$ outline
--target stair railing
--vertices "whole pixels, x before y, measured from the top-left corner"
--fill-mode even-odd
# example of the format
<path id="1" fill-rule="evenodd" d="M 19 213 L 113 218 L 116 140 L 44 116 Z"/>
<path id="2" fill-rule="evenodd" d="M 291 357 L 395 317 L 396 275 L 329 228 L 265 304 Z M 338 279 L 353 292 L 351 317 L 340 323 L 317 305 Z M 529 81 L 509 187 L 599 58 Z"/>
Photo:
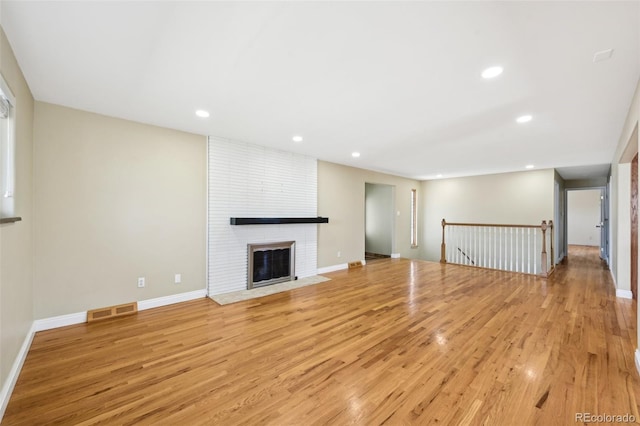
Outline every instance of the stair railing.
<path id="1" fill-rule="evenodd" d="M 521 225 L 466 223 L 451 223 L 442 218 L 442 237 L 440 262 L 530 274 L 546 277 L 554 271 L 555 267 L 554 259 L 553 230 L 553 221 L 542 221 L 540 225 Z M 547 258 L 550 251 L 551 261 Z"/>

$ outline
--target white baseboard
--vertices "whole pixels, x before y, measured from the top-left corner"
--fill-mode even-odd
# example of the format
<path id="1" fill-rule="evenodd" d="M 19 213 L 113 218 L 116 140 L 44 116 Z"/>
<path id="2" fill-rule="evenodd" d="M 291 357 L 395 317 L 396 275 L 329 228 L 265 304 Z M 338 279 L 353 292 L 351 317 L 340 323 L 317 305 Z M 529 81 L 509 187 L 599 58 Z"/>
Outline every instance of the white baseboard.
<path id="1" fill-rule="evenodd" d="M 343 263 L 343 264 L 334 265 L 326 267 L 318 268 L 317 270 L 317 274 L 320 274 L 342 270 L 349 268 L 347 263 Z"/>
<path id="2" fill-rule="evenodd" d="M 612 269 L 609 269 L 610 274 L 615 288 L 616 288 L 616 297 L 621 298 L 628 299 L 632 299 L 633 295 L 631 291 L 617 288 L 617 286 L 616 279 L 613 273 Z"/>
<path id="3" fill-rule="evenodd" d="M 636 369 L 640 375 L 640 349 L 636 349 L 635 354 L 635 363 Z"/>
<path id="4" fill-rule="evenodd" d="M 193 291 L 146 300 L 137 302 L 139 311 L 187 301 L 206 297 L 206 289 Z M 36 320 L 34 322 L 34 328 L 36 332 L 72 325 L 84 323 L 87 321 L 87 311 Z"/>
<path id="5" fill-rule="evenodd" d="M 621 298 L 628 299 L 632 299 L 632 293 L 630 290 L 616 289 L 616 297 Z"/>
<path id="6" fill-rule="evenodd" d="M 206 297 L 207 293 L 205 289 L 199 290 L 183 293 L 162 297 L 140 301 L 138 303 L 138 309 L 139 311 L 168 305 L 197 299 Z"/>
<path id="7" fill-rule="evenodd" d="M 390 257 L 393 258 L 399 258 L 401 257 L 400 253 L 391 253 Z"/>
<path id="8" fill-rule="evenodd" d="M 7 377 L 0 391 L 0 421 L 2 420 L 7 406 L 25 360 L 35 333 L 34 323 L 33 322 L 15 359 Z"/>
<path id="9" fill-rule="evenodd" d="M 74 313 L 59 316 L 36 320 L 34 322 L 34 328 L 35 332 L 47 330 L 61 327 L 83 323 L 87 321 L 87 311 L 82 312 Z"/>

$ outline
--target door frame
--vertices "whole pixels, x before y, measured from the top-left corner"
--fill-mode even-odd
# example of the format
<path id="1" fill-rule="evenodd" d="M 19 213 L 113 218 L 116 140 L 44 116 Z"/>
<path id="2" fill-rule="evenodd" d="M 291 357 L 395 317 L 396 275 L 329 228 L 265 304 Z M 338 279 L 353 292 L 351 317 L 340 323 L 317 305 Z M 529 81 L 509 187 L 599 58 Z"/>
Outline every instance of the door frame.
<path id="1" fill-rule="evenodd" d="M 601 190 L 601 222 L 605 222 L 601 226 L 600 256 L 606 263 L 609 267 L 609 249 L 610 245 L 609 218 L 608 212 L 609 212 L 608 198 L 609 190 L 609 184 L 605 185 L 578 187 L 565 188 L 563 196 L 564 206 L 563 231 L 564 240 L 563 249 L 565 256 L 568 256 L 568 218 L 569 214 L 568 193 L 569 191 L 590 190 Z M 604 208 L 607 214 L 603 216 L 602 208 Z"/>

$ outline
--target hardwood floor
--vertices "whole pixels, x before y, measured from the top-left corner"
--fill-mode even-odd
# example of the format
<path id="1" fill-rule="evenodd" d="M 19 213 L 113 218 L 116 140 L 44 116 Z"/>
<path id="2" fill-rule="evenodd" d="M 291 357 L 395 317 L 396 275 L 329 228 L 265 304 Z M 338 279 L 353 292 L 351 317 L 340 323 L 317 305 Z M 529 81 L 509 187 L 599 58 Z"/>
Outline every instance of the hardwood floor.
<path id="1" fill-rule="evenodd" d="M 635 301 L 616 299 L 610 276 L 599 260 L 596 247 L 571 250 L 568 260 L 547 280 L 525 275 L 393 258 L 356 269 L 328 274 L 333 281 L 223 307 L 207 299 L 140 312 L 135 316 L 41 332 L 35 338 L 3 420 L 3 424 L 235 424 L 313 425 L 438 424 L 546 425 L 575 424 L 576 413 L 633 415 L 640 420 L 637 398 L 640 385 L 633 358 L 636 345 Z"/>

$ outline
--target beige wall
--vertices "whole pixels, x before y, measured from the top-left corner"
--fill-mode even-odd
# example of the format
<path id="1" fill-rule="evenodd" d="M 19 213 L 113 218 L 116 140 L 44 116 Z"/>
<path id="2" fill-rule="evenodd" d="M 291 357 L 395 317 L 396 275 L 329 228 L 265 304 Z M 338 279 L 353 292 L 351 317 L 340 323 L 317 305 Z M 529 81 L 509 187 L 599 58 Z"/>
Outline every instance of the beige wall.
<path id="1" fill-rule="evenodd" d="M 638 150 L 638 123 L 640 119 L 640 80 L 634 94 L 612 161 L 611 172 L 611 210 L 609 216 L 611 224 L 611 270 L 617 289 L 627 291 L 631 289 L 630 277 L 631 265 L 631 257 L 629 253 L 631 230 L 631 217 L 630 213 L 631 199 L 631 161 Z M 638 319 L 640 325 L 640 315 Z"/>
<path id="2" fill-rule="evenodd" d="M 538 225 L 543 220 L 553 219 L 554 207 L 554 169 L 541 170 L 426 181 L 422 182 L 422 208 L 424 215 L 422 246 L 422 258 L 432 261 L 439 261 L 442 230 L 441 222 L 443 218 L 450 222 L 459 222 Z"/>
<path id="3" fill-rule="evenodd" d="M 640 120 L 640 80 L 634 94 L 617 146 L 612 163 L 611 198 L 611 207 L 610 218 L 611 224 L 610 245 L 612 252 L 611 256 L 612 260 L 611 270 L 617 289 L 630 290 L 630 219 L 630 163 L 634 156 L 638 152 L 639 140 L 638 124 Z"/>
<path id="4" fill-rule="evenodd" d="M 206 137 L 127 121 L 36 101 L 34 129 L 35 205 L 35 250 L 34 311 L 37 319 L 78 312 L 100 307 L 170 295 L 205 288 Z M 137 288 L 137 279 L 140 275 L 146 277 L 146 288 Z M 174 284 L 175 273 L 182 273 L 182 284 Z"/>
<path id="5" fill-rule="evenodd" d="M 629 239 L 631 227 L 629 210 L 630 206 L 630 162 L 638 151 L 640 134 L 638 127 L 640 120 L 640 80 L 634 94 L 617 146 L 612 163 L 612 179 L 611 210 L 610 214 L 611 222 L 611 248 L 616 250 L 612 255 L 612 271 L 617 289 L 630 290 L 630 264 Z M 637 315 L 636 321 L 638 326 L 637 332 L 640 341 L 640 316 Z M 640 353 L 637 348 L 636 353 L 636 366 L 638 366 Z"/>
<path id="6" fill-rule="evenodd" d="M 0 28 L 0 71 L 16 98 L 16 170 L 15 211 L 23 220 L 17 223 L 0 225 L 0 386 L 5 385 L 9 372 L 28 333 L 34 318 L 32 300 L 32 278 L 33 264 L 32 229 L 33 225 L 32 192 L 33 111 L 34 107 L 33 99 L 4 33 Z"/>
<path id="7" fill-rule="evenodd" d="M 409 258 L 419 258 L 419 249 L 412 249 L 410 242 L 410 189 L 419 189 L 420 185 L 418 181 L 322 161 L 318 161 L 318 215 L 329 217 L 329 224 L 318 224 L 318 267 L 322 268 L 357 260 L 363 259 L 365 248 L 365 183 L 375 183 L 395 186 L 395 211 L 401 213 L 396 216 L 392 249 L 402 257 Z"/>
<path id="8" fill-rule="evenodd" d="M 614 173 L 612 177 L 612 186 L 614 194 L 616 194 L 615 203 L 615 211 L 610 212 L 610 219 L 612 222 L 610 241 L 610 246 L 614 251 L 612 258 L 611 272 L 614 277 L 616 288 L 622 290 L 630 291 L 630 271 L 631 267 L 630 256 L 631 232 L 630 234 L 631 202 L 630 194 L 631 188 L 631 163 L 621 163 L 613 166 Z"/>

